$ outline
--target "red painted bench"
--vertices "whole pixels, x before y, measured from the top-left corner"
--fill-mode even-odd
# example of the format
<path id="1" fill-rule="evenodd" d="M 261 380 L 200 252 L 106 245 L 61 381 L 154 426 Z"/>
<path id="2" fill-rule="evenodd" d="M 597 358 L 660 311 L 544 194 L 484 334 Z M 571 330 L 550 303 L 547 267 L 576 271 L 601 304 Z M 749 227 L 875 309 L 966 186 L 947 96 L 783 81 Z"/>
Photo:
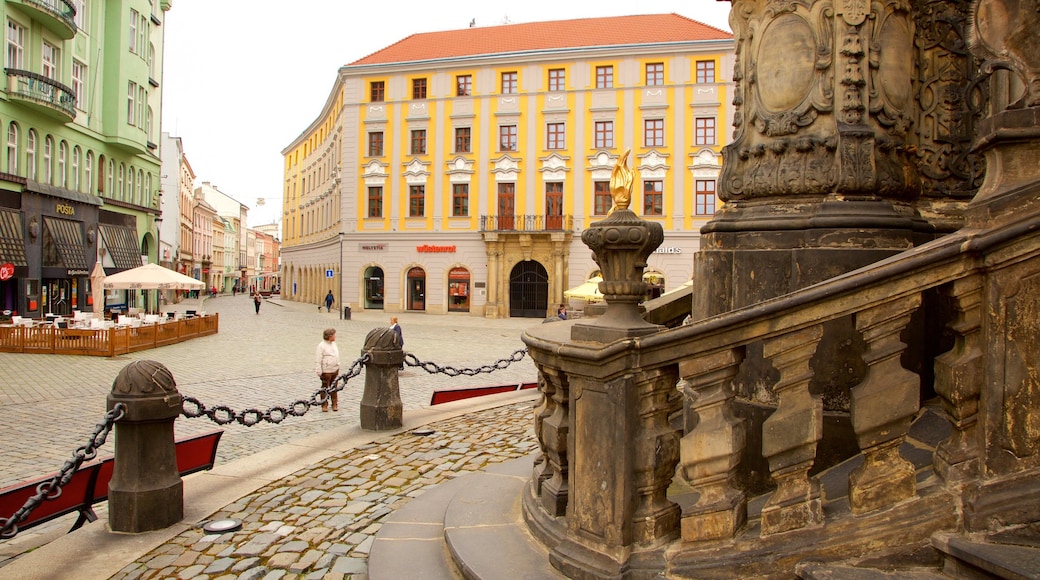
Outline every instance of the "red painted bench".
<path id="1" fill-rule="evenodd" d="M 476 397 L 506 392 L 536 388 L 538 384 L 535 382 L 505 385 L 478 387 L 436 391 L 432 394 L 430 405 L 435 405 Z"/>
<path id="2" fill-rule="evenodd" d="M 85 523 L 95 521 L 97 517 L 92 508 L 94 504 L 107 499 L 109 482 L 113 473 L 114 456 L 83 463 L 73 474 L 69 481 L 62 487 L 60 496 L 42 501 L 18 526 L 19 531 L 27 529 L 64 515 L 79 511 L 79 516 L 70 531 L 76 530 Z M 219 430 L 187 438 L 176 442 L 176 456 L 178 472 L 182 476 L 212 468 L 215 462 L 217 447 L 223 431 Z M 52 479 L 56 474 L 52 474 L 0 490 L 0 518 L 10 518 L 36 493 L 39 485 Z"/>

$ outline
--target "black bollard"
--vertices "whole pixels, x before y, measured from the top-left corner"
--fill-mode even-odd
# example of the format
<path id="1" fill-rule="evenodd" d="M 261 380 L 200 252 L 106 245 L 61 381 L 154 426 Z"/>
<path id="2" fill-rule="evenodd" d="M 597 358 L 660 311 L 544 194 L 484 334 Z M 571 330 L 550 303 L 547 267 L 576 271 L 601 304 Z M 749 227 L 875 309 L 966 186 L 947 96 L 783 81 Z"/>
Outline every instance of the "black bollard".
<path id="1" fill-rule="evenodd" d="M 126 365 L 116 378 L 107 400 L 109 410 L 119 403 L 126 404 L 126 415 L 114 425 L 115 452 L 114 469 L 109 485 L 109 524 L 112 531 L 137 533 L 166 528 L 183 519 L 183 485 L 177 468 L 174 422 L 181 412 L 182 400 L 170 371 L 159 362 L 143 360 Z"/>
<path id="2" fill-rule="evenodd" d="M 362 429 L 377 431 L 393 430 L 402 427 L 403 421 L 398 372 L 399 366 L 404 362 L 404 354 L 396 333 L 388 328 L 378 328 L 368 332 L 362 354 L 369 356 L 366 363 L 365 388 L 360 407 L 360 422 Z"/>

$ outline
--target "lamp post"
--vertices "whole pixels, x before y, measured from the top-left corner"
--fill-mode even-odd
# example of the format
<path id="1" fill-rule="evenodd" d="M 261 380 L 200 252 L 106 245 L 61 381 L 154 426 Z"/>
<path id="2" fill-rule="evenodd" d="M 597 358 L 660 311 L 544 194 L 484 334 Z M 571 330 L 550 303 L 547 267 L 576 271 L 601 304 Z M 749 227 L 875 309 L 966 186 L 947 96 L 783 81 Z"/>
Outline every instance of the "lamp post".
<path id="1" fill-rule="evenodd" d="M 339 261 L 339 274 L 338 295 L 338 299 L 337 303 L 339 310 L 340 319 L 343 319 L 345 306 L 343 303 L 343 239 L 344 235 L 343 232 L 339 232 L 338 235 Z"/>
<path id="2" fill-rule="evenodd" d="M 157 228 L 156 245 L 156 264 L 162 265 L 161 229 L 161 227 L 163 220 L 161 213 L 155 216 L 154 220 Z M 159 313 L 161 310 L 161 299 L 160 301 L 161 290 L 156 289 L 154 313 Z"/>

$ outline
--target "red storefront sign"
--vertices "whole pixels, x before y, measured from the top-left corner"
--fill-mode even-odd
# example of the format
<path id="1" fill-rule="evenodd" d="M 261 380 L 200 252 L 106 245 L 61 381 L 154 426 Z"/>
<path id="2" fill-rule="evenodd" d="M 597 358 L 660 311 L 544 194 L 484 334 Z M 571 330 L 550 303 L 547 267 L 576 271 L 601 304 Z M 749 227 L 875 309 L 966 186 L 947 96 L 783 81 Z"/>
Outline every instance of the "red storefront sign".
<path id="1" fill-rule="evenodd" d="M 0 281 L 4 281 L 12 279 L 14 275 L 15 266 L 11 263 L 5 263 L 0 266 Z"/>

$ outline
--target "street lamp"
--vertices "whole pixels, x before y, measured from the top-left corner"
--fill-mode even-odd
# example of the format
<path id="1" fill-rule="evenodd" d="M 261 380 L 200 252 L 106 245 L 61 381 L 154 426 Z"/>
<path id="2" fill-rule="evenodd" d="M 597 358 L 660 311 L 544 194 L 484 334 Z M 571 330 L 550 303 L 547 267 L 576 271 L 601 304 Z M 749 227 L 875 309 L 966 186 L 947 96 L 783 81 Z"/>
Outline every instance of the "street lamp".
<path id="1" fill-rule="evenodd" d="M 161 265 L 162 261 L 161 232 L 161 227 L 163 220 L 161 214 L 157 214 L 154 219 L 157 228 L 156 245 L 156 264 Z M 156 290 L 154 312 L 157 313 L 161 312 L 161 298 L 160 300 L 161 290 L 157 289 Z"/>
<path id="2" fill-rule="evenodd" d="M 338 302 L 337 302 L 340 312 L 340 319 L 343 319 L 344 314 L 346 311 L 343 302 L 343 285 L 344 281 L 343 264 L 343 239 L 344 235 L 343 231 L 338 233 L 339 251 L 339 273 L 338 296 Z"/>

